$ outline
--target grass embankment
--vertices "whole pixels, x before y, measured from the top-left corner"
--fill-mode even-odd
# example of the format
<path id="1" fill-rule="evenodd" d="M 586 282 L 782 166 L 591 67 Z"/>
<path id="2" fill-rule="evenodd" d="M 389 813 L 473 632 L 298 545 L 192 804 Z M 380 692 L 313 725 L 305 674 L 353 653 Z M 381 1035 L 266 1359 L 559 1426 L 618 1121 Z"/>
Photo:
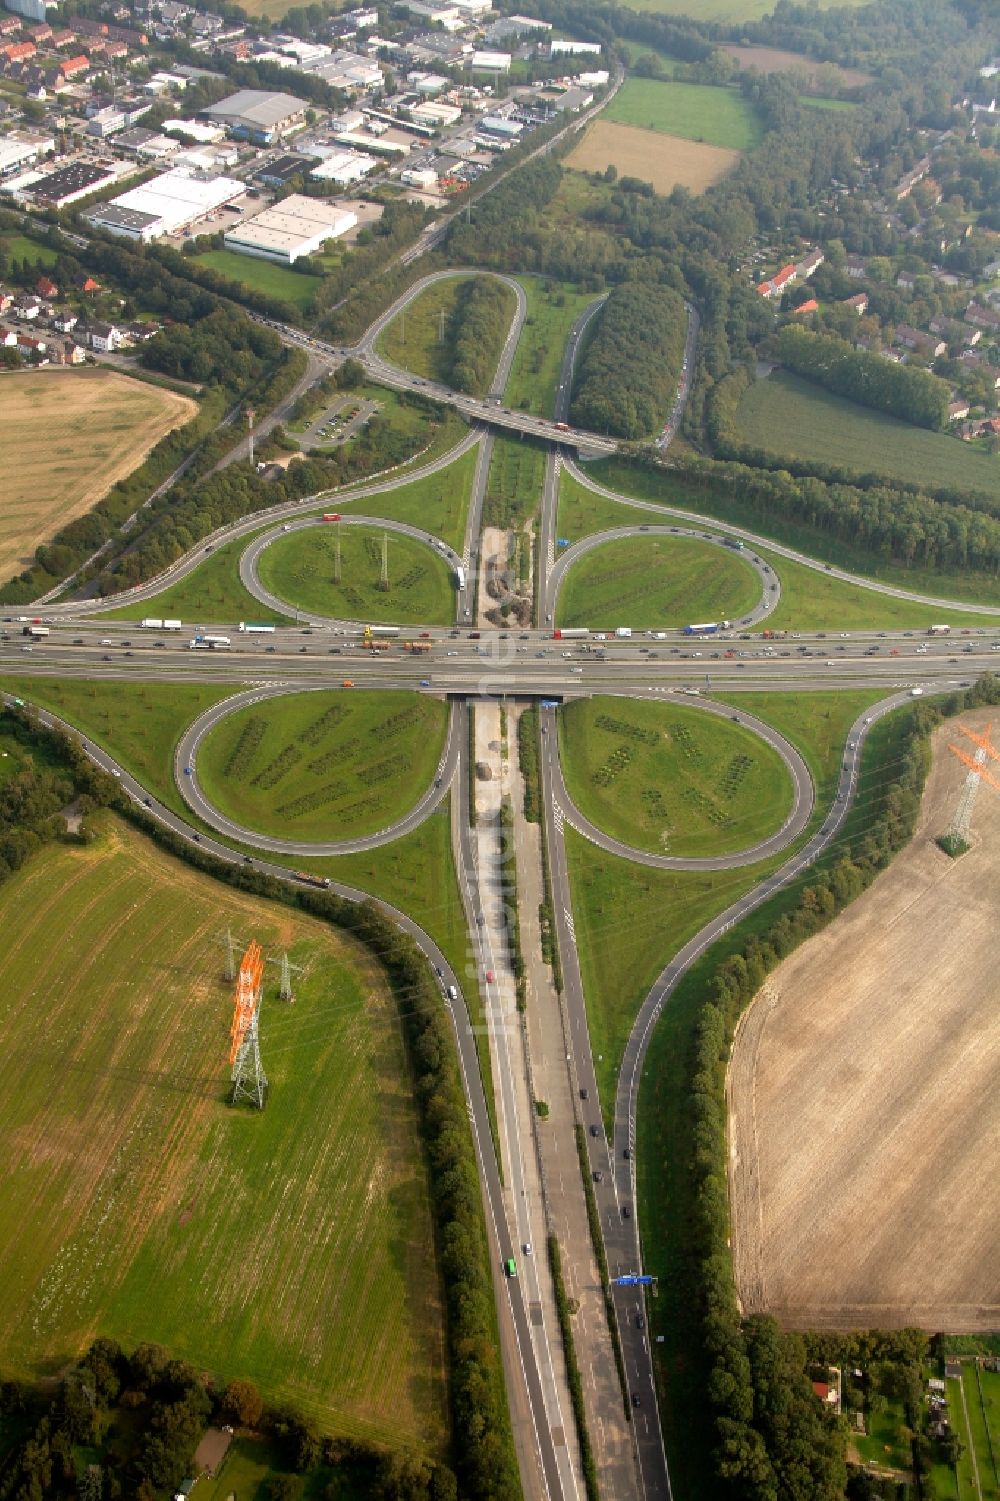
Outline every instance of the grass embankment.
<path id="1" fill-rule="evenodd" d="M 897 774 L 906 741 L 904 716 L 896 715 L 874 727 L 867 744 L 857 798 L 843 832 L 818 863 L 718 941 L 689 971 L 670 997 L 653 1032 L 643 1069 L 637 1121 L 637 1175 L 645 1270 L 658 1277 L 658 1297 L 647 1304 L 659 1381 L 661 1419 L 675 1488 L 693 1501 L 714 1501 L 719 1484 L 709 1458 L 716 1444 L 701 1389 L 693 1370 L 703 1344 L 702 1309 L 692 1291 L 688 1227 L 690 1220 L 691 1160 L 689 1084 L 694 1036 L 712 977 L 723 958 L 741 951 L 748 935 L 764 933 L 781 913 L 792 911 L 819 869 L 836 862 L 850 843 L 868 830 L 888 782 Z"/>
<path id="2" fill-rule="evenodd" d="M 290 303 L 305 313 L 310 310 L 321 279 L 307 273 L 224 249 L 205 252 L 195 257 L 194 262 L 250 289 Z"/>
<path id="3" fill-rule="evenodd" d="M 0 890 L 0 919 L 9 940 L 0 1026 L 5 1055 L 0 1226 L 4 1266 L 0 1351 L 9 1372 L 51 1372 L 101 1332 L 130 1344 L 151 1339 L 220 1377 L 247 1377 L 269 1396 L 293 1401 L 331 1429 L 439 1449 L 444 1437 L 445 1386 L 439 1288 L 426 1254 L 432 1233 L 426 1177 L 394 1005 L 381 971 L 362 947 L 319 922 L 225 887 L 175 861 L 112 817 L 101 815 L 99 840 L 85 849 L 48 846 Z M 217 935 L 227 927 L 300 964 L 294 1007 L 276 1001 L 276 972 L 268 970 L 260 1040 L 271 1091 L 263 1114 L 228 1107 L 227 1033 L 232 1001 Z M 53 933 L 73 934 L 72 943 L 53 942 Z"/>
<path id="4" fill-rule="evenodd" d="M 198 779 L 206 796 L 221 811 L 241 825 L 267 835 L 308 840 L 354 837 L 388 827 L 410 809 L 432 780 L 444 743 L 448 708 L 438 700 L 397 691 L 357 694 L 321 691 L 293 694 L 263 701 L 228 716 L 207 735 L 198 752 Z"/>
<path id="5" fill-rule="evenodd" d="M 605 832 L 636 848 L 673 856 L 709 857 L 744 849 L 777 832 L 789 812 L 793 790 L 789 772 L 776 752 L 754 733 L 736 723 L 672 703 L 596 696 L 565 705 L 558 715 L 560 754 L 568 791 L 580 810 Z"/>
<path id="6" fill-rule="evenodd" d="M 434 283 L 428 287 L 388 324 L 376 340 L 376 351 L 400 368 L 435 382 L 446 380 L 449 351 L 447 336 L 449 320 L 453 317 L 457 301 L 462 291 L 474 278 L 470 276 L 456 276 Z"/>
<path id="7" fill-rule="evenodd" d="M 569 569 L 559 595 L 557 622 L 563 626 L 610 630 L 626 622 L 636 629 L 678 628 L 689 622 L 739 618 L 759 603 L 762 583 L 752 567 L 737 554 L 693 538 L 652 536 L 615 539 L 584 555 Z"/>
<path id="8" fill-rule="evenodd" d="M 944 433 L 930 431 L 864 407 L 828 391 L 789 372 L 781 371 L 753 383 L 738 405 L 735 436 L 745 444 L 782 456 L 838 466 L 859 474 L 876 473 L 927 489 L 965 489 L 1000 496 L 1000 466 L 992 455 L 981 452 Z"/>
<path id="9" fill-rule="evenodd" d="M 259 555 L 258 574 L 263 587 L 293 608 L 336 618 L 396 623 L 445 625 L 454 622 L 456 596 L 452 573 L 438 553 L 429 546 L 399 532 L 352 525 L 343 527 L 332 525 L 282 533 Z M 386 565 L 386 588 L 382 587 L 383 552 Z"/>
<path id="10" fill-rule="evenodd" d="M 894 598 L 825 576 L 822 568 L 812 569 L 759 550 L 780 575 L 784 596 L 769 623 L 799 629 L 925 627 L 939 616 L 954 625 L 983 625 L 988 619 L 961 611 L 962 600 L 995 605 L 1000 620 L 1000 601 L 997 587 L 980 576 L 909 571 L 880 559 L 874 566 L 871 552 L 841 546 L 832 539 L 808 527 L 774 518 L 767 529 L 769 538 L 802 553 L 887 584 L 957 601 L 954 608 L 931 607 Z M 643 469 L 612 460 L 589 465 L 588 473 L 599 483 L 636 499 L 704 515 L 708 531 L 714 518 L 761 535 L 759 517 L 743 510 L 727 489 L 708 490 L 689 486 L 663 470 Z M 611 526 L 656 521 L 656 514 L 596 494 L 564 472 L 561 479 L 558 534 L 574 540 Z"/>
<path id="11" fill-rule="evenodd" d="M 292 616 L 271 611 L 245 589 L 239 578 L 239 559 L 251 540 L 268 527 L 263 528 L 224 544 L 214 551 L 186 577 L 171 585 L 152 599 L 108 611 L 98 618 L 132 620 L 147 618 L 180 618 L 186 622 L 235 623 L 248 620 L 279 625 L 291 622 Z"/>
<path id="12" fill-rule="evenodd" d="M 478 451 L 474 447 L 453 463 L 434 473 L 379 493 L 372 493 L 352 501 L 339 502 L 334 494 L 330 497 L 339 508 L 377 517 L 382 516 L 424 528 L 461 553 Z"/>
<path id="13" fill-rule="evenodd" d="M 629 77 L 601 116 L 611 122 L 640 127 L 712 145 L 742 151 L 748 150 L 758 144 L 762 136 L 761 124 L 751 105 L 736 88 L 633 77 Z"/>
<path id="14" fill-rule="evenodd" d="M 504 402 L 510 407 L 542 416 L 551 416 L 554 412 L 566 343 L 575 322 L 593 299 L 593 294 L 578 292 L 570 284 L 548 282 L 531 277 L 520 277 L 527 297 L 528 311 L 504 395 Z"/>

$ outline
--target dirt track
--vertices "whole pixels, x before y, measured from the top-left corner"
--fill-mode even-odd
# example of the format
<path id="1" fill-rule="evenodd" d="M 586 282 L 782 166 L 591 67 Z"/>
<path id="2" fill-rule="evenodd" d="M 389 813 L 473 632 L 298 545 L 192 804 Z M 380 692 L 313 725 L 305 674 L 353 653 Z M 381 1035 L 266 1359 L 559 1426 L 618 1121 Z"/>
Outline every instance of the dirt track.
<path id="1" fill-rule="evenodd" d="M 777 969 L 745 1015 L 737 1034 L 728 1081 L 733 1248 L 737 1285 L 745 1312 L 769 1311 L 786 1327 L 813 1329 L 911 1325 L 960 1332 L 1000 1328 L 1000 1259 L 995 1244 L 1000 1175 L 1000 1018 L 998 1014 L 997 903 L 1000 873 L 1000 795 L 983 785 L 973 817 L 971 851 L 953 862 L 933 844 L 952 816 L 966 771 L 945 747 L 962 739 L 954 720 L 936 733 L 933 766 L 912 844 L 846 913 Z M 961 722 L 982 729 L 990 714 L 977 710 Z"/>

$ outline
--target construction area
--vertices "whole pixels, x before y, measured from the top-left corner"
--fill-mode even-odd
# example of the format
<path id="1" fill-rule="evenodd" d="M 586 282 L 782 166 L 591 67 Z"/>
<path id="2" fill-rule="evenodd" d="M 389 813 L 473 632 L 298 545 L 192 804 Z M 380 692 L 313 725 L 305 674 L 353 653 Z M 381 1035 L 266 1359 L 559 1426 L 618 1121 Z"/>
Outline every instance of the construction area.
<path id="1" fill-rule="evenodd" d="M 995 1242 L 1000 1138 L 1000 1030 L 996 1002 L 996 894 L 1000 877 L 1000 764 L 985 733 L 992 715 L 978 710 L 946 723 L 932 736 L 933 758 L 915 837 L 865 894 L 775 971 L 740 1021 L 727 1080 L 733 1253 L 738 1292 L 745 1312 L 767 1311 L 789 1328 L 917 1327 L 961 1333 L 1000 1328 L 1000 1293 Z M 964 854 L 953 860 L 936 843 L 968 812 L 970 768 L 981 772 Z"/>

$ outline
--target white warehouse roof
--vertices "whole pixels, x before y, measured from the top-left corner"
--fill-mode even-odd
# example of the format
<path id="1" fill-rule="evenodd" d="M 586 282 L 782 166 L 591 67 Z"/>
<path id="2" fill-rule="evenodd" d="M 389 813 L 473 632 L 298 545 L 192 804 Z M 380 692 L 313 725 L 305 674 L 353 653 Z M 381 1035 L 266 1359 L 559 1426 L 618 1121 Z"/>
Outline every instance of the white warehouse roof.
<path id="1" fill-rule="evenodd" d="M 369 155 L 348 151 L 331 154 L 310 172 L 310 176 L 317 179 L 330 179 L 345 184 L 361 179 L 377 165 L 376 159 Z"/>
<path id="2" fill-rule="evenodd" d="M 226 246 L 236 251 L 290 265 L 299 258 L 313 254 L 327 240 L 337 238 L 356 225 L 358 221 L 356 214 L 318 199 L 292 194 L 286 199 L 228 231 L 223 239 Z"/>
<path id="3" fill-rule="evenodd" d="M 155 234 L 168 234 L 241 195 L 246 189 L 242 182 L 222 176 L 210 179 L 194 178 L 182 169 L 174 169 L 114 199 L 113 206 L 151 217 L 156 223 Z"/>

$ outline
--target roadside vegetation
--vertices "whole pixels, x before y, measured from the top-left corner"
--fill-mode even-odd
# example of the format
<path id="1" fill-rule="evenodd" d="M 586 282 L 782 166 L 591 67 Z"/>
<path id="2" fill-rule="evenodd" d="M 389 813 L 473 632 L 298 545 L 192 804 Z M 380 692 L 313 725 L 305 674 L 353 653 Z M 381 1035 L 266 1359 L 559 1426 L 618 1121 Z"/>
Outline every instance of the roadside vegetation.
<path id="1" fill-rule="evenodd" d="M 521 282 L 527 295 L 528 311 L 504 395 L 504 401 L 509 407 L 542 416 L 551 416 L 554 410 L 566 345 L 572 327 L 593 298 L 589 293 L 582 292 L 569 283 L 522 277 Z"/>
<path id="2" fill-rule="evenodd" d="M 399 312 L 377 340 L 380 352 L 398 365 L 435 382 L 441 382 L 459 391 L 482 396 L 489 391 L 515 311 L 514 293 L 493 277 L 454 277 L 427 287 L 410 305 Z"/>
<path id="3" fill-rule="evenodd" d="M 340 509 L 350 509 L 366 515 L 383 516 L 423 528 L 447 543 L 456 552 L 461 553 L 477 457 L 476 449 L 472 448 L 456 460 L 433 473 L 389 490 L 369 493 L 355 500 L 340 502 L 332 495 L 329 500 Z"/>
<path id="4" fill-rule="evenodd" d="M 631 283 L 613 290 L 591 324 L 575 373 L 570 418 L 577 427 L 632 440 L 653 436 L 666 422 L 676 395 L 687 331 L 687 319 L 683 299 L 674 289 Z"/>

